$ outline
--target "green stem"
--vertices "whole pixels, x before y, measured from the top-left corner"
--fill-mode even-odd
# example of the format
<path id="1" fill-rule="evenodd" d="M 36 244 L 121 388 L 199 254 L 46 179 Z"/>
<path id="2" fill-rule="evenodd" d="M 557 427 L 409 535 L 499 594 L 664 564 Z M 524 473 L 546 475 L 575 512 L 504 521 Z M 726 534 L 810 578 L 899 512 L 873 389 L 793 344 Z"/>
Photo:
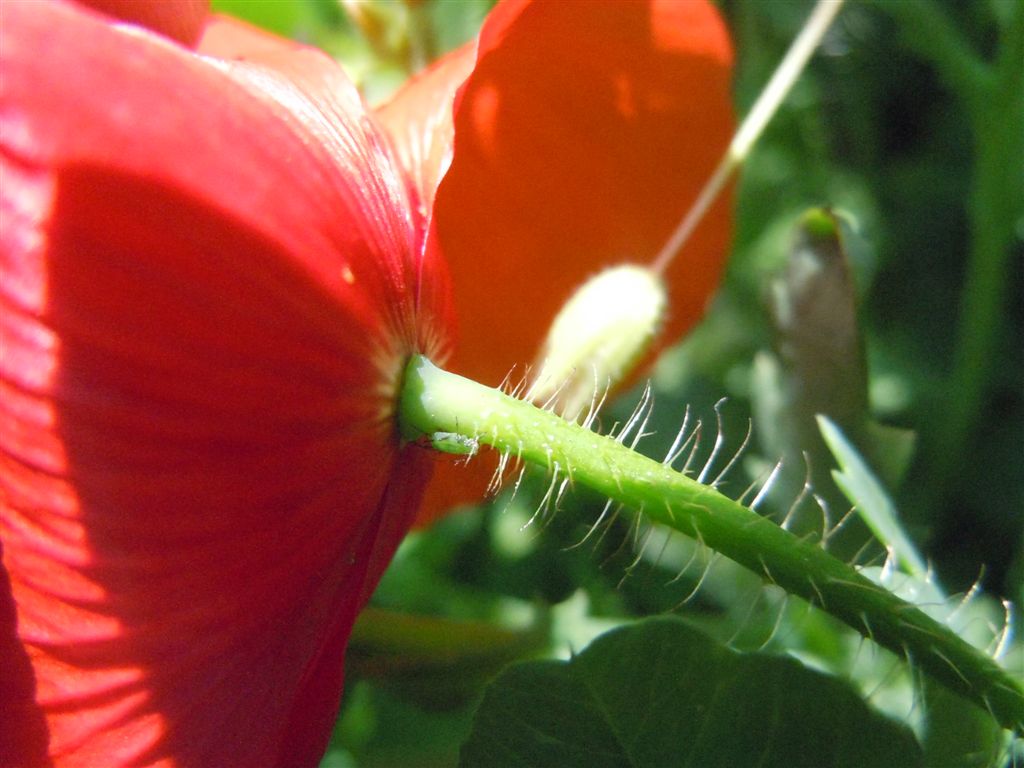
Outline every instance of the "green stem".
<path id="1" fill-rule="evenodd" d="M 403 435 L 413 440 L 443 432 L 446 443 L 459 434 L 466 444 L 486 444 L 586 486 L 644 514 L 649 520 L 671 527 L 707 545 L 790 592 L 816 604 L 857 631 L 916 664 L 942 684 L 989 710 L 1005 728 L 1024 731 L 1024 689 L 992 660 L 939 623 L 869 580 L 816 544 L 798 538 L 748 508 L 658 462 L 638 454 L 611 438 L 601 436 L 523 401 L 435 367 L 426 358 L 414 356 L 406 369 L 400 408 Z"/>
<path id="2" fill-rule="evenodd" d="M 975 167 L 969 207 L 971 230 L 970 252 L 961 306 L 953 377 L 948 389 L 951 395 L 940 439 L 936 441 L 938 477 L 950 476 L 984 404 L 995 368 L 996 356 L 1008 304 L 1013 246 L 1018 237 L 1015 228 L 1024 213 L 1024 96 L 1024 16 L 1018 9 L 1013 24 L 1004 29 L 1000 42 L 1000 55 L 991 88 L 985 89 L 980 98 L 974 98 L 971 112 L 975 142 Z"/>
<path id="3" fill-rule="evenodd" d="M 974 136 L 975 165 L 969 204 L 971 238 L 954 355 L 952 379 L 946 389 L 949 394 L 928 458 L 932 480 L 927 489 L 926 506 L 931 507 L 944 501 L 988 394 L 1008 301 L 1010 262 L 1018 235 L 1015 229 L 1024 214 L 1024 175 L 1019 158 L 1024 157 L 1024 13 L 1018 2 L 1007 5 L 1007 22 L 1001 26 L 997 58 L 990 64 L 980 59 L 936 3 L 921 0 L 879 4 L 900 23 L 909 45 L 934 67 L 967 108 Z"/>
<path id="4" fill-rule="evenodd" d="M 989 68 L 966 43 L 959 31 L 937 3 L 930 0 L 875 0 L 876 5 L 897 20 L 911 49 L 933 64 L 947 85 L 957 93 L 966 94 L 980 94 L 988 89 L 992 75 Z"/>

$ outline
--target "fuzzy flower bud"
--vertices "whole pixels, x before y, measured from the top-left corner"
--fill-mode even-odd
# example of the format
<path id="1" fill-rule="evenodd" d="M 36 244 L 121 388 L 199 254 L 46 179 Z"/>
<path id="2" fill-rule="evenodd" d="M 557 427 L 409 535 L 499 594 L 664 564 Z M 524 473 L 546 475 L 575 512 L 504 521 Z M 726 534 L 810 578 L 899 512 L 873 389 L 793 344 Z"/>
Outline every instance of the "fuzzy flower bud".
<path id="1" fill-rule="evenodd" d="M 663 325 L 667 306 L 667 292 L 662 279 L 647 267 L 626 264 L 610 268 L 589 279 L 575 292 L 556 317 L 543 346 L 541 361 L 528 396 L 541 405 L 553 397 L 557 408 L 566 418 L 575 419 L 603 392 L 614 388 L 631 375 L 652 345 Z"/>

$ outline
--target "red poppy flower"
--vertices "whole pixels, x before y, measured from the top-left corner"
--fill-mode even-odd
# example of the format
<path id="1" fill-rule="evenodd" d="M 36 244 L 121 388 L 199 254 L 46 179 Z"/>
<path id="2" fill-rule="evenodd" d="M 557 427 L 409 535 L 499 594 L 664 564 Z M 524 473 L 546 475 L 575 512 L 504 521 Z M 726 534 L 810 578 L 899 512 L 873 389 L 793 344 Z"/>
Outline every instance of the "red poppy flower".
<path id="1" fill-rule="evenodd" d="M 0 754 L 26 764 L 311 764 L 320 756 L 338 705 L 343 651 L 352 621 L 408 525 L 429 470 L 429 454 L 399 444 L 392 416 L 399 371 L 412 350 L 446 360 L 452 316 L 444 258 L 453 264 L 463 320 L 460 370 L 495 384 L 513 363 L 530 362 L 556 309 L 582 279 L 608 262 L 649 260 L 690 202 L 729 138 L 728 41 L 716 14 L 704 3 L 532 3 L 515 1 L 491 13 L 478 43 L 438 63 L 379 112 L 404 171 L 341 72 L 323 56 L 225 22 L 206 24 L 199 49 L 250 63 L 206 60 L 138 28 L 112 28 L 93 13 L 61 3 L 5 4 L 2 33 L 0 304 L 0 523 L 5 583 L 0 582 Z M 674 334 L 694 320 L 717 278 L 729 227 L 724 204 L 713 213 L 671 281 Z M 196 26 L 133 3 L 102 2 L 103 9 L 192 43 Z"/>
<path id="2" fill-rule="evenodd" d="M 139 28 L 114 28 L 92 13 L 64 3 L 6 3 L 0 41 L 2 214 L 0 320 L 0 522 L 5 577 L 0 585 L 0 762 L 6 765 L 112 766 L 134 764 L 235 765 L 316 764 L 337 713 L 344 647 L 353 619 L 409 523 L 429 467 L 429 453 L 399 444 L 393 413 L 400 371 L 412 351 L 447 357 L 447 282 L 438 262 L 423 259 L 424 223 L 387 145 L 337 66 L 323 55 L 299 51 L 272 68 L 208 61 Z"/>
<path id="3" fill-rule="evenodd" d="M 732 53 L 727 30 L 711 3 L 668 0 L 572 3 L 515 0 L 498 6 L 485 21 L 478 42 L 449 55 L 410 83 L 377 112 L 427 201 L 435 194 L 430 247 L 441 251 L 451 271 L 460 326 L 452 370 L 494 386 L 514 367 L 534 363 L 552 319 L 577 287 L 602 268 L 627 262 L 650 264 L 723 156 L 735 126 L 730 94 Z M 665 275 L 669 293 L 669 316 L 660 342 L 675 341 L 699 319 L 720 278 L 732 225 L 728 196 L 714 206 Z M 425 523 L 453 504 L 481 498 L 492 468 L 485 462 L 449 462 L 438 467 L 419 520 Z"/>

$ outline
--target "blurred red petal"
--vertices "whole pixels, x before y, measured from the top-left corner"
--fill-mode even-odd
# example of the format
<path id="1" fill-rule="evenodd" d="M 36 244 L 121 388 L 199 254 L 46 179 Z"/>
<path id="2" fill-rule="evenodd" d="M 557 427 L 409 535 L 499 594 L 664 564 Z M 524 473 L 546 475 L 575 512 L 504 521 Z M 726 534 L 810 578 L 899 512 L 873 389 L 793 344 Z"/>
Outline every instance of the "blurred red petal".
<path id="1" fill-rule="evenodd" d="M 206 62 L 153 39 L 123 33 L 63 5 L 11 4 L 6 8 L 0 43 L 5 88 L 0 101 L 3 233 L 0 237 L 0 533 L 11 596 L 0 591 L 0 648 L 15 685 L 5 690 L 1 745 L 26 764 L 44 763 L 44 748 L 58 765 L 116 765 L 141 763 L 280 765 L 314 761 L 326 743 L 341 686 L 341 654 L 356 613 L 404 531 L 430 467 L 424 451 L 400 453 L 393 420 L 393 397 L 405 357 L 415 349 L 444 359 L 448 308 L 443 276 L 422 259 L 422 234 L 390 154 L 348 82 L 327 58 L 306 52 L 288 64 L 290 78 L 248 65 Z"/>
<path id="2" fill-rule="evenodd" d="M 432 206 L 437 185 L 447 170 L 451 160 L 453 137 L 453 102 L 457 91 L 471 72 L 476 60 L 476 43 L 472 42 L 442 57 L 428 69 L 411 79 L 386 103 L 376 110 L 376 116 L 391 138 L 401 161 L 415 184 L 419 195 L 428 210 Z"/>
<path id="3" fill-rule="evenodd" d="M 189 46 L 194 45 L 198 39 L 209 11 L 209 0 L 76 0 L 81 4 L 92 8 L 120 20 L 139 24 Z"/>
<path id="4" fill-rule="evenodd" d="M 651 261 L 707 180 L 730 140 L 734 122 L 730 95 L 731 49 L 726 29 L 710 2 L 661 0 L 584 3 L 545 3 L 520 0 L 499 5 L 486 20 L 480 37 L 478 61 L 456 102 L 454 157 L 437 193 L 432 236 L 450 264 L 461 323 L 455 371 L 492 385 L 499 383 L 512 366 L 532 363 L 550 323 L 563 303 L 586 277 L 613 263 Z M 675 339 L 698 319 L 719 278 L 730 233 L 729 201 L 724 199 L 710 214 L 668 274 L 672 304 L 666 337 Z"/>
<path id="5" fill-rule="evenodd" d="M 486 452 L 467 462 L 459 457 L 439 457 L 430 480 L 423 494 L 414 522 L 416 527 L 425 528 L 460 507 L 479 503 L 485 498 L 498 462 L 490 458 L 490 452 Z"/>

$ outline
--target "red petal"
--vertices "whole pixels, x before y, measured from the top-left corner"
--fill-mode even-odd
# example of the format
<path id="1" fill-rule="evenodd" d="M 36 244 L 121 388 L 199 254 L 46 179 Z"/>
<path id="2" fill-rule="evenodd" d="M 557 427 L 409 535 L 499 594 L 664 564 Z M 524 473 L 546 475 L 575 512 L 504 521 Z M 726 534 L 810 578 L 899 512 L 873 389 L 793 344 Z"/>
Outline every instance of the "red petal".
<path id="1" fill-rule="evenodd" d="M 189 46 L 194 45 L 198 39 L 209 10 L 209 0 L 78 0 L 78 2 L 118 19 L 139 24 Z"/>
<path id="2" fill-rule="evenodd" d="M 405 528 L 428 469 L 422 452 L 400 455 L 393 425 L 393 398 L 404 359 L 413 349 L 444 358 L 446 295 L 442 277 L 421 256 L 422 238 L 391 157 L 348 82 L 327 58 L 305 53 L 287 65 L 295 80 L 244 65 L 210 64 L 154 38 L 125 34 L 65 6 L 12 3 L 4 9 L 0 56 L 5 82 L 2 96 L 0 288 L 0 532 L 16 617 L 16 638 L 6 594 L 0 593 L 0 648 L 14 671 L 0 745 L 28 765 L 41 761 L 46 742 L 56 765 L 114 765 L 165 761 L 193 765 L 287 765 L 322 752 L 341 690 L 341 655 L 354 616 Z"/>
<path id="3" fill-rule="evenodd" d="M 531 363 L 556 312 L 580 282 L 606 265 L 628 261 L 650 262 L 698 193 L 727 146 L 733 129 L 730 89 L 731 51 L 727 31 L 710 2 L 660 0 L 589 3 L 522 2 L 502 3 L 487 19 L 481 33 L 478 62 L 456 104 L 454 160 L 438 191 L 434 214 L 436 245 L 450 262 L 461 324 L 456 370 L 486 383 L 497 384 L 513 366 Z M 667 335 L 674 340 L 698 319 L 720 275 L 730 232 L 729 201 L 720 202 L 670 269 L 671 315 Z"/>
<path id="4" fill-rule="evenodd" d="M 437 185 L 451 163 L 453 135 L 453 102 L 457 91 L 471 72 L 476 60 L 476 43 L 472 42 L 450 53 L 436 62 L 428 69 L 406 83 L 391 100 L 376 110 L 376 116 L 391 138 L 401 161 L 415 184 L 419 195 L 428 209 L 432 206 Z"/>
<path id="5" fill-rule="evenodd" d="M 413 524 L 418 528 L 425 528 L 462 506 L 476 504 L 485 498 L 498 462 L 490 458 L 490 452 L 486 452 L 468 462 L 456 457 L 439 457 L 430 480 L 425 490 Z"/>

